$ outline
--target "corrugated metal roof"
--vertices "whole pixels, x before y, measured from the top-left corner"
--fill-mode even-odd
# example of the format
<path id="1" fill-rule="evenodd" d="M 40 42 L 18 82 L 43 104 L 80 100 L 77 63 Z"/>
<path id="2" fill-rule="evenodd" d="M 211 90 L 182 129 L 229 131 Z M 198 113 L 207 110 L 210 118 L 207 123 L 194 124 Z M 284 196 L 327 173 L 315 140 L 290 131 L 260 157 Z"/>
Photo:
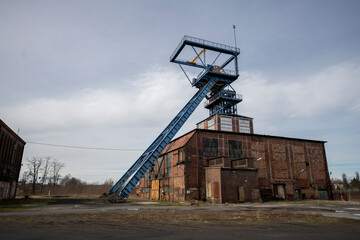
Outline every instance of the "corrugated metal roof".
<path id="1" fill-rule="evenodd" d="M 165 148 L 162 152 L 161 155 L 165 154 L 172 151 L 182 147 L 187 143 L 194 134 L 195 132 L 195 130 L 192 131 L 170 142 Z"/>

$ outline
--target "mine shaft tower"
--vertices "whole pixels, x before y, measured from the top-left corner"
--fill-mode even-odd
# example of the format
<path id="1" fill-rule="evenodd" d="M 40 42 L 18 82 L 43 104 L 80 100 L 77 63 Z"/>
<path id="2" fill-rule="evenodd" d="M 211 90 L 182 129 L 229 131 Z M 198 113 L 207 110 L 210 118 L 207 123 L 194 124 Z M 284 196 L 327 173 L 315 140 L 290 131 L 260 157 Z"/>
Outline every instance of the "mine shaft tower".
<path id="1" fill-rule="evenodd" d="M 235 90 L 229 85 L 239 77 L 237 56 L 241 53 L 239 48 L 213 42 L 185 35 L 170 58 L 170 62 L 177 63 L 193 86 L 199 89 L 196 93 L 154 141 L 127 171 L 109 191 L 111 195 L 117 193 L 123 198 L 127 198 L 132 190 L 144 175 L 154 163 L 163 150 L 169 143 L 203 99 L 206 97 L 205 108 L 209 109 L 210 116 L 217 114 L 237 114 L 236 104 L 242 101 L 241 96 L 236 94 Z M 191 49 L 195 52 L 195 57 L 192 61 L 181 59 L 182 54 L 185 49 Z M 197 68 L 200 71 L 195 78 L 190 79 L 183 67 Z M 207 52 L 212 53 L 214 57 L 211 64 L 207 64 L 205 56 Z M 224 68 L 231 63 L 233 64 L 233 70 L 228 70 Z M 217 63 L 220 56 L 224 59 L 221 64 Z"/>

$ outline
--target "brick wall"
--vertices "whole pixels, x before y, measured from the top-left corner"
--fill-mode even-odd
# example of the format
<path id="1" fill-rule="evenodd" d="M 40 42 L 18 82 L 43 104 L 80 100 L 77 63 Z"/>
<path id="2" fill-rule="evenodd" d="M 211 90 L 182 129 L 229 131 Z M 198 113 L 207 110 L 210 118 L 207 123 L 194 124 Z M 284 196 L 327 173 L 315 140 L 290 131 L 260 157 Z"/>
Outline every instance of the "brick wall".
<path id="1" fill-rule="evenodd" d="M 318 190 L 327 190 L 331 199 L 330 182 L 324 145 L 325 142 L 272 136 L 203 130 L 198 129 L 185 145 L 185 161 L 178 167 L 173 167 L 171 179 L 164 179 L 160 180 L 160 187 L 169 186 L 173 187 L 173 192 L 163 198 L 173 201 L 194 200 L 206 200 L 206 177 L 205 168 L 210 166 L 244 168 L 253 167 L 257 169 L 257 183 L 261 192 L 274 196 L 274 185 L 279 184 L 285 186 L 285 198 L 291 200 L 295 198 L 295 189 L 300 192 L 300 197 L 311 198 L 319 198 Z M 218 156 L 204 156 L 203 141 L 204 138 L 218 139 Z M 229 140 L 242 141 L 242 156 L 241 160 L 229 157 Z M 177 150 L 172 151 L 172 164 L 177 165 Z M 238 177 L 235 173 L 234 181 L 243 181 L 241 174 L 248 177 L 247 173 L 241 172 Z M 233 191 L 232 193 L 226 193 L 227 200 L 234 201 L 236 195 Z M 245 158 L 247 166 L 233 166 L 232 163 L 243 162 Z M 254 190 L 251 194 L 247 191 L 247 196 L 256 196 L 257 194 Z M 230 173 L 226 180 L 231 182 Z M 219 180 L 220 187 L 225 184 Z M 146 187 L 145 183 L 141 186 Z M 148 187 L 152 185 L 148 183 Z"/>

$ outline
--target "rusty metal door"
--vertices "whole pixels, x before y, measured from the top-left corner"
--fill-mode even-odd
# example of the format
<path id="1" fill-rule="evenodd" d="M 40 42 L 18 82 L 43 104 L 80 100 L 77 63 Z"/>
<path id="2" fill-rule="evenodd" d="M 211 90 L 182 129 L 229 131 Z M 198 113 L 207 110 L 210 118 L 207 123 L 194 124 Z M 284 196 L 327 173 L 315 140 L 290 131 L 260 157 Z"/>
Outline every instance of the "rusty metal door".
<path id="1" fill-rule="evenodd" d="M 159 191 L 160 193 L 159 182 L 160 184 L 159 180 L 152 180 L 151 195 L 151 199 L 154 200 L 159 200 L 160 198 L 160 196 Z"/>
<path id="2" fill-rule="evenodd" d="M 245 200 L 244 187 L 242 186 L 238 186 L 238 198 L 239 202 L 244 202 Z"/>
<path id="3" fill-rule="evenodd" d="M 277 188 L 278 198 L 285 199 L 285 185 L 280 184 L 276 186 L 278 187 Z"/>

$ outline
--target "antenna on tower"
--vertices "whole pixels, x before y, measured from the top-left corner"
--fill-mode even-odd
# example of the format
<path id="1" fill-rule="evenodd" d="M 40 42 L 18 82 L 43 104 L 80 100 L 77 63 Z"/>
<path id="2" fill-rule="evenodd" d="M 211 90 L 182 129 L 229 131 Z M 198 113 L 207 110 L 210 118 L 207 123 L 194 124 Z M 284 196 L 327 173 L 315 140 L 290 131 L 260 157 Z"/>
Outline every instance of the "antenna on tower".
<path id="1" fill-rule="evenodd" d="M 234 33 L 235 47 L 237 48 L 236 36 L 236 32 L 235 28 L 236 30 L 236 25 L 233 25 Z"/>

